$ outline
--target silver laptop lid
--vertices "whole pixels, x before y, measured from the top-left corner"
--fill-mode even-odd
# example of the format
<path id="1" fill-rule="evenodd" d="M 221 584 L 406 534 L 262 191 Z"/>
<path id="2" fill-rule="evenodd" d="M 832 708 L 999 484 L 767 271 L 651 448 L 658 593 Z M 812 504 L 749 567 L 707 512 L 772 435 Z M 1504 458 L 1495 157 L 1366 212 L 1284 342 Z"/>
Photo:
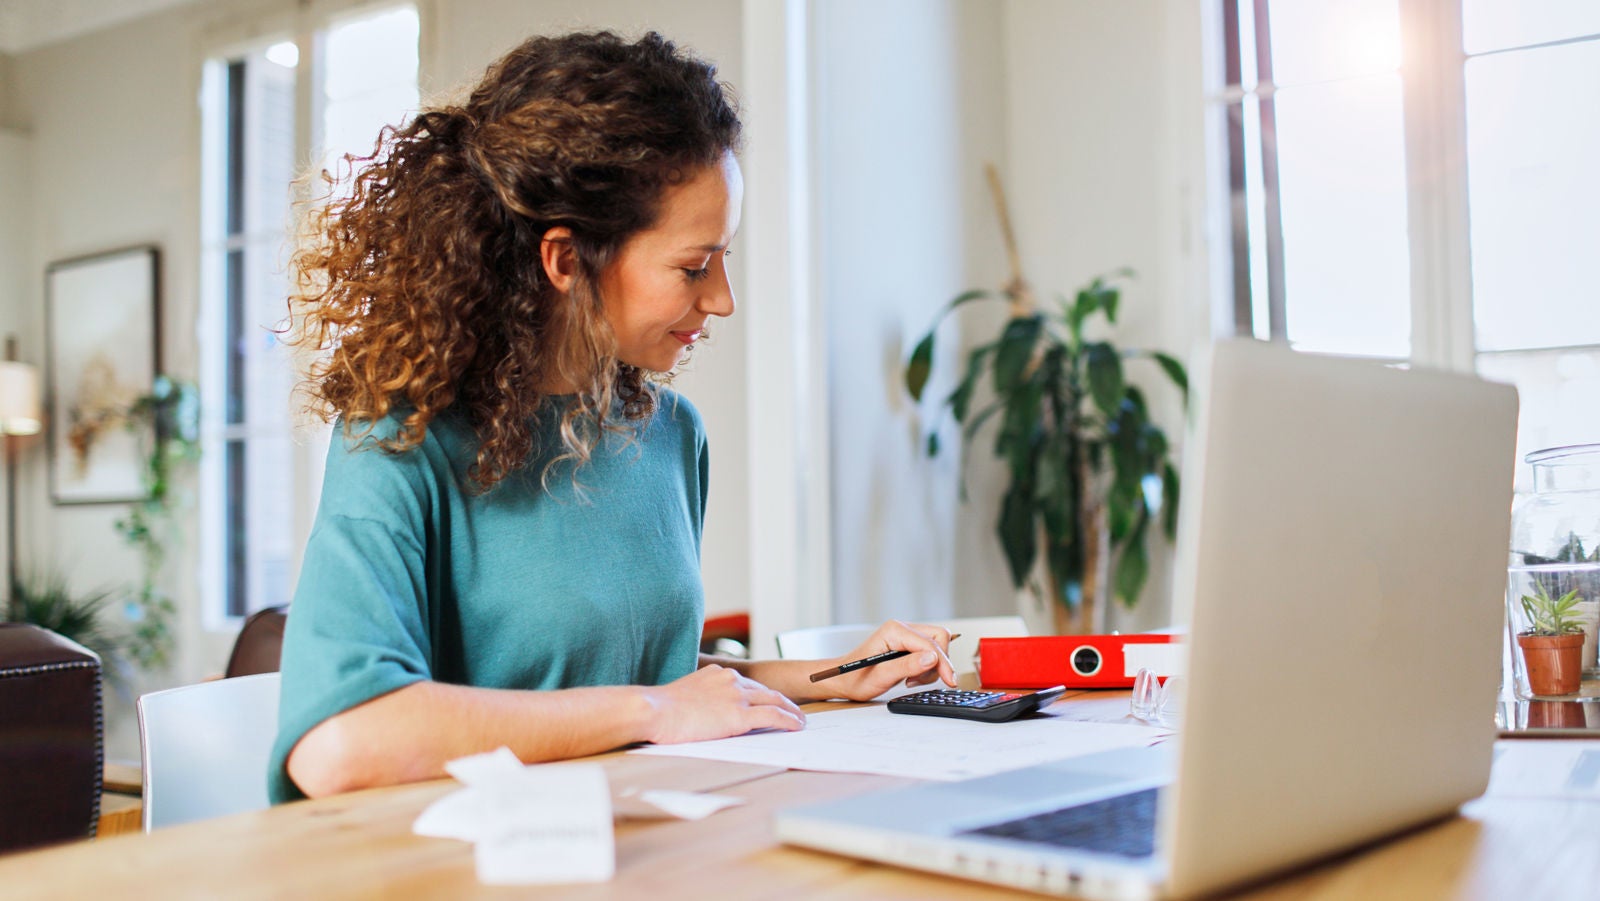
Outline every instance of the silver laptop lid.
<path id="1" fill-rule="evenodd" d="M 1484 791 L 1491 763 L 1517 408 L 1515 389 L 1465 376 L 1393 369 L 1368 361 L 1310 356 L 1249 340 L 1216 344 L 1209 366 L 1198 366 L 1198 430 L 1187 451 L 1174 616 L 1190 626 L 1190 672 L 1176 783 L 1163 810 L 1162 846 L 1169 850 L 1169 893 L 1187 896 L 1285 868 L 1441 815 Z"/>

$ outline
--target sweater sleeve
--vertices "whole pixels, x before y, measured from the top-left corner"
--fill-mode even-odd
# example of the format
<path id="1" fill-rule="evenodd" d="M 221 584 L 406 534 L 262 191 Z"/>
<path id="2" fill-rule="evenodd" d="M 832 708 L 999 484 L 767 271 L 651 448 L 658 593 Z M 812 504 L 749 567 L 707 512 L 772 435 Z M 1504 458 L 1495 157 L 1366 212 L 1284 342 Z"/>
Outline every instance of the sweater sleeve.
<path id="1" fill-rule="evenodd" d="M 430 519 L 438 497 L 432 486 L 440 451 L 431 441 L 403 454 L 392 454 L 336 433 L 330 447 L 319 510 L 307 547 L 284 638 L 279 726 L 268 775 L 269 795 L 274 803 L 304 797 L 285 771 L 289 752 L 309 730 L 330 717 L 406 685 L 431 678 L 435 612 L 431 609 L 428 558 Z"/>

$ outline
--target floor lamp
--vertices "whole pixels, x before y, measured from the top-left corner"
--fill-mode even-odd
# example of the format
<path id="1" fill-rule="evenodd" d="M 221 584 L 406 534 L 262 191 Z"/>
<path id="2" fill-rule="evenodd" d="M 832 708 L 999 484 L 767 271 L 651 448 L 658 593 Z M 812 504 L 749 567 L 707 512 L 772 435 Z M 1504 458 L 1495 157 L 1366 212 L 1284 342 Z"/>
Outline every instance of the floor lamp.
<path id="1" fill-rule="evenodd" d="M 8 576 L 7 580 L 8 618 L 14 621 L 20 618 L 21 611 L 18 593 L 19 582 L 17 560 L 16 517 L 16 437 L 37 434 L 41 430 L 42 420 L 40 409 L 38 373 L 34 366 L 16 361 L 16 339 L 9 335 L 6 340 L 4 361 L 0 363 L 0 434 L 3 438 L 6 491 Z"/>

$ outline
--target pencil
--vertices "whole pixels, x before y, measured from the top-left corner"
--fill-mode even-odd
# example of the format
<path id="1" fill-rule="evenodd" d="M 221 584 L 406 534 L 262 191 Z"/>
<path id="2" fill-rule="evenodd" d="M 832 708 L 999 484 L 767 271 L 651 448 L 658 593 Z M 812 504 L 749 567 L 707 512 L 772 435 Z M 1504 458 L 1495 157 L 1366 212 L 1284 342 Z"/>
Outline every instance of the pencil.
<path id="1" fill-rule="evenodd" d="M 808 679 L 813 683 L 909 655 L 911 651 L 906 650 L 889 651 L 852 661 L 811 674 Z M 960 637 L 960 633 L 951 633 L 950 638 L 951 642 Z"/>

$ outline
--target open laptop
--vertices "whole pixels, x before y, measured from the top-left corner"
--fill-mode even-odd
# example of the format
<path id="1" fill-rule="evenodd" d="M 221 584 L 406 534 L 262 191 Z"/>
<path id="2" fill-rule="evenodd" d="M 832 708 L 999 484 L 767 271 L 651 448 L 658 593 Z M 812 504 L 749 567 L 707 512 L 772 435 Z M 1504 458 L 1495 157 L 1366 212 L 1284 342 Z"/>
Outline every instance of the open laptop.
<path id="1" fill-rule="evenodd" d="M 1224 341 L 1195 367 L 1196 426 L 1186 448 L 1174 606 L 1189 635 L 1187 698 L 1177 739 L 1156 747 L 1097 754 L 963 782 L 931 783 L 781 811 L 775 829 L 784 842 L 1038 891 L 1106 898 L 1190 897 L 1269 875 L 1450 814 L 1486 788 L 1493 749 L 1517 409 L 1515 389 L 1464 376 L 1303 354 L 1251 341 Z"/>

